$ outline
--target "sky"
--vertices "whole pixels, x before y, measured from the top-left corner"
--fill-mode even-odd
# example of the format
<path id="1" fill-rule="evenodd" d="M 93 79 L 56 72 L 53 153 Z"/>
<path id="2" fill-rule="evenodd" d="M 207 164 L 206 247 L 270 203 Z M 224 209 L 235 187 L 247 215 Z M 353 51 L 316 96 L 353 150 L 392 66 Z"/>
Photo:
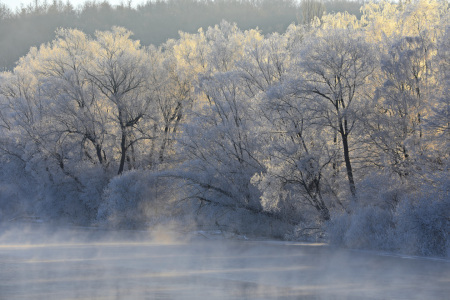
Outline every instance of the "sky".
<path id="1" fill-rule="evenodd" d="M 22 3 L 25 7 L 29 5 L 30 4 L 34 4 L 35 0 L 0 0 L 0 3 L 6 4 L 10 9 L 14 10 L 19 7 L 20 7 Z M 80 5 L 86 2 L 88 0 L 69 0 L 71 4 L 75 7 L 79 7 L 77 6 Z M 128 0 L 106 0 L 112 5 L 117 5 L 122 3 L 128 3 Z M 132 5 L 135 6 L 135 5 L 147 2 L 147 0 L 132 0 Z M 52 0 L 47 0 L 47 3 L 51 3 L 54 1 Z M 45 1 L 43 0 L 38 0 L 39 3 L 43 3 Z M 102 0 L 96 0 L 99 3 L 104 1 Z M 67 0 L 63 0 L 63 3 L 66 3 Z"/>

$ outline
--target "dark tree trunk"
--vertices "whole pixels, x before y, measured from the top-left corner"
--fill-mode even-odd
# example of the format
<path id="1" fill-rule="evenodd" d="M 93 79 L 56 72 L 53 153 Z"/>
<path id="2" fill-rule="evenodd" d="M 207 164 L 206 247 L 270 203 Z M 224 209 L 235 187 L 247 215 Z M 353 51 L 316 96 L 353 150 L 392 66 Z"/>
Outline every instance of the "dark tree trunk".
<path id="1" fill-rule="evenodd" d="M 97 159 L 98 158 L 100 164 L 102 165 L 103 163 L 103 159 L 101 146 L 98 144 L 96 144 L 95 148 L 96 148 Z"/>
<path id="2" fill-rule="evenodd" d="M 353 173 L 350 158 L 348 143 L 348 138 L 347 134 L 341 132 L 342 141 L 343 145 L 344 157 L 349 184 L 350 190 L 351 193 L 354 198 L 356 197 L 356 187 L 354 181 Z"/>
<path id="3" fill-rule="evenodd" d="M 123 173 L 126 156 L 126 149 L 127 151 L 126 142 L 126 137 L 125 128 L 122 128 L 121 145 L 121 155 L 119 168 L 118 173 L 119 175 Z"/>

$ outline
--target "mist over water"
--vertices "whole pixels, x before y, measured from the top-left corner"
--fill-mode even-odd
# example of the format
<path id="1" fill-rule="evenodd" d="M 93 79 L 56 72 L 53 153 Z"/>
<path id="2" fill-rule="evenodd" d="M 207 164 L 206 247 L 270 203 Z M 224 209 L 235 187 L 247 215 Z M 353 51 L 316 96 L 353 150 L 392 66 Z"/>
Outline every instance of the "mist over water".
<path id="1" fill-rule="evenodd" d="M 391 257 L 362 252 L 335 249 L 322 244 L 291 243 L 278 241 L 260 241 L 228 239 L 222 235 L 184 234 L 174 232 L 118 231 L 79 229 L 46 230 L 42 225 L 31 227 L 2 229 L 0 241 L 0 299 L 446 299 L 450 293 L 450 261 L 443 260 Z"/>

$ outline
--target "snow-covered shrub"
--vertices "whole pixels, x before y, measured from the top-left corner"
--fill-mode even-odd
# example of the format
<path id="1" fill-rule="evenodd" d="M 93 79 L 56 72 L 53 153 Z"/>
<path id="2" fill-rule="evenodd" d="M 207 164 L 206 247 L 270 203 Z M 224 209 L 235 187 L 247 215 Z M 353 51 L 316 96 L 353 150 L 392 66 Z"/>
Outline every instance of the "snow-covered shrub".
<path id="1" fill-rule="evenodd" d="M 395 215 L 396 230 L 395 232 L 397 245 L 401 252 L 414 255 L 437 256 L 450 256 L 450 241 L 449 237 L 450 227 L 450 198 L 448 191 L 445 193 L 435 191 L 417 198 L 411 196 L 404 199 L 400 204 Z"/>
<path id="2" fill-rule="evenodd" d="M 335 245 L 340 246 L 344 245 L 345 236 L 351 224 L 351 216 L 345 212 L 340 212 L 331 215 L 331 220 L 326 223 L 326 232 L 328 239 L 329 243 Z"/>
<path id="3" fill-rule="evenodd" d="M 393 226 L 392 219 L 392 213 L 388 210 L 373 206 L 366 206 L 358 209 L 353 213 L 349 227 L 344 238 L 344 245 L 351 248 L 368 249 L 381 249 L 385 250 L 389 248 L 389 241 Z"/>
<path id="4" fill-rule="evenodd" d="M 126 172 L 121 175 L 114 177 L 109 183 L 104 192 L 103 201 L 99 208 L 97 217 L 100 222 L 115 227 L 135 228 L 141 226 L 145 223 L 147 211 L 150 208 L 146 205 L 152 197 L 152 187 L 155 187 L 154 179 L 146 175 L 144 171 L 133 170 Z"/>
<path id="5" fill-rule="evenodd" d="M 327 223 L 326 228 L 327 236 L 332 244 L 353 248 L 368 249 L 382 249 L 387 250 L 392 248 L 391 239 L 394 226 L 392 212 L 397 204 L 402 191 L 397 187 L 401 186 L 398 182 L 384 174 L 378 174 L 374 172 L 366 176 L 358 185 L 358 198 L 348 206 L 348 212 L 335 212 L 332 216 L 331 221 Z"/>
<path id="6" fill-rule="evenodd" d="M 390 190 L 382 184 L 378 184 L 378 191 L 372 189 L 373 194 L 361 192 L 368 199 L 357 199 L 361 203 L 354 205 L 349 213 L 333 214 L 330 222 L 326 226 L 326 232 L 330 243 L 345 247 L 392 251 L 415 255 L 432 256 L 450 256 L 450 241 L 449 237 L 450 227 L 450 185 L 448 179 L 436 178 L 434 185 L 427 184 L 406 190 Z"/>
<path id="7" fill-rule="evenodd" d="M 388 210 L 373 206 L 362 206 L 353 210 L 352 214 L 343 213 L 332 217 L 332 219 L 327 226 L 327 232 L 331 243 L 351 248 L 366 249 L 389 249 L 390 245 L 389 241 L 392 234 L 393 223 L 392 220 L 392 213 Z"/>
<path id="8" fill-rule="evenodd" d="M 163 176 L 159 173 L 155 173 L 145 170 L 132 170 L 115 177 L 110 181 L 103 194 L 103 199 L 98 211 L 97 218 L 100 224 L 108 226 L 124 228 L 141 228 L 145 226 L 155 226 L 159 223 L 170 221 L 175 218 L 183 219 L 182 214 L 185 207 L 184 203 L 172 201 L 177 198 L 178 189 L 178 185 L 177 181 L 169 177 Z M 190 214 L 189 210 L 186 214 Z"/>
<path id="9" fill-rule="evenodd" d="M 18 219 L 35 215 L 35 206 L 33 202 L 34 198 L 36 195 L 36 185 L 34 180 L 24 172 L 24 163 L 17 159 L 5 159 L 5 157 L 0 157 L 1 168 L 0 169 L 0 223 Z"/>
<path id="10" fill-rule="evenodd" d="M 386 172 L 373 172 L 366 175 L 358 184 L 358 205 L 363 206 L 376 206 L 385 209 L 393 210 L 399 202 L 400 198 L 406 191 L 406 189 L 398 177 L 390 175 Z"/>
<path id="11" fill-rule="evenodd" d="M 75 224 L 88 225 L 95 220 L 99 204 L 102 196 L 103 190 L 107 184 L 109 175 L 101 166 L 92 165 L 82 161 L 76 164 L 68 162 L 63 169 L 51 162 L 36 158 L 28 161 L 25 170 L 28 176 L 33 179 L 34 185 L 34 193 L 31 200 L 33 203 L 35 215 L 45 220 L 70 222 Z"/>

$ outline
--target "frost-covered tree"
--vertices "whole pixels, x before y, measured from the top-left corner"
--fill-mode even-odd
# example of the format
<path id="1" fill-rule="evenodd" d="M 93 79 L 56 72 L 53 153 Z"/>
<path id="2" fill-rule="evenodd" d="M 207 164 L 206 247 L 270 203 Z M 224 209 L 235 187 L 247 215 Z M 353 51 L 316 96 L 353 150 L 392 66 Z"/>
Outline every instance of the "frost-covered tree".
<path id="1" fill-rule="evenodd" d="M 385 249 L 414 254 L 448 256 L 448 239 L 449 223 L 448 212 L 448 170 L 448 72 L 444 71 L 448 65 L 448 27 L 448 4 L 444 1 L 423 0 L 409 3 L 389 3 L 385 1 L 367 4 L 363 8 L 362 23 L 364 27 L 366 41 L 373 43 L 380 55 L 380 65 L 370 82 L 373 88 L 371 104 L 366 112 L 364 120 L 364 141 L 366 152 L 370 158 L 363 181 L 359 183 L 360 202 L 350 214 L 334 215 L 327 229 L 331 240 L 350 247 Z"/>
<path id="2" fill-rule="evenodd" d="M 281 81 L 290 62 L 289 51 L 288 49 L 295 41 L 285 35 L 273 34 L 265 38 L 258 31 L 251 31 L 247 33 L 247 41 L 243 50 L 243 56 L 236 64 L 236 68 L 239 72 L 239 76 L 244 81 L 246 89 L 246 96 L 250 98 L 258 97 L 260 93 L 265 93 L 271 86 Z"/>
<path id="3" fill-rule="evenodd" d="M 260 208 L 257 189 L 250 184 L 250 178 L 254 173 L 259 171 L 261 167 L 258 161 L 253 155 L 258 145 L 257 137 L 252 134 L 252 125 L 249 116 L 252 103 L 243 96 L 240 79 L 235 72 L 227 72 L 212 75 L 201 79 L 200 87 L 207 101 L 199 111 L 193 112 L 189 123 L 183 127 L 182 149 L 184 154 L 189 158 L 182 166 L 182 174 L 191 184 L 191 196 L 199 200 L 203 204 L 210 204 L 227 209 L 244 209 L 259 212 Z"/>
<path id="4" fill-rule="evenodd" d="M 180 167 L 179 172 L 175 168 L 175 176 L 187 181 L 187 197 L 199 200 L 200 206 L 216 207 L 216 212 L 231 210 L 246 210 L 255 213 L 261 212 L 258 193 L 257 189 L 250 184 L 250 178 L 260 167 L 259 163 L 254 154 L 258 142 L 253 133 L 251 117 L 253 103 L 251 98 L 247 97 L 245 90 L 245 83 L 240 76 L 240 72 L 236 71 L 236 64 L 243 50 L 245 41 L 253 40 L 251 36 L 257 35 L 257 31 L 242 32 L 234 25 L 223 21 L 220 26 L 208 29 L 204 35 L 202 30 L 195 37 L 182 35 L 182 42 L 174 47 L 179 69 L 189 74 L 194 70 L 202 71 L 197 78 L 190 78 L 190 83 L 196 87 L 195 99 L 188 111 L 187 123 L 183 125 L 178 150 L 184 161 Z M 186 53 L 186 48 L 196 51 Z"/>
<path id="5" fill-rule="evenodd" d="M 246 55 L 244 59 L 236 64 L 246 88 L 246 95 L 254 99 L 254 108 L 253 121 L 259 126 L 255 128 L 257 136 L 262 142 L 258 152 L 258 157 L 264 167 L 261 172 L 253 175 L 252 182 L 262 193 L 261 200 L 263 207 L 268 211 L 275 213 L 292 222 L 298 222 L 305 214 L 305 205 L 311 207 L 318 212 L 322 219 L 329 219 L 329 210 L 322 196 L 323 190 L 323 169 L 330 161 L 330 155 L 323 155 L 324 145 L 320 130 L 310 122 L 311 115 L 307 109 L 307 101 L 300 96 L 293 95 L 289 80 L 285 82 L 289 71 L 298 59 L 292 55 L 298 48 L 301 37 L 302 29 L 292 26 L 288 34 L 282 36 L 275 34 L 264 39 L 254 40 L 245 47 Z"/>
<path id="6" fill-rule="evenodd" d="M 422 159 L 438 147 L 436 132 L 431 126 L 440 114 L 436 109 L 442 101 L 446 83 L 441 76 L 440 66 L 445 65 L 445 59 L 441 60 L 439 45 L 445 38 L 445 28 L 449 18 L 444 16 L 449 9 L 443 2 L 430 0 L 425 0 L 403 6 L 385 3 L 378 5 L 373 4 L 367 5 L 367 19 L 371 22 L 367 30 L 369 34 L 374 30 L 372 26 L 380 26 L 385 35 L 379 37 L 383 45 L 380 49 L 381 55 L 381 72 L 378 77 L 379 82 L 375 96 L 375 106 L 371 112 L 372 120 L 367 124 L 371 131 L 370 136 L 378 151 L 378 161 L 384 161 L 386 167 L 399 176 L 411 175 L 418 172 L 426 161 Z M 380 19 L 385 19 L 389 16 L 388 28 L 381 26 Z"/>
<path id="7" fill-rule="evenodd" d="M 253 76 L 257 78 L 269 79 L 261 90 L 264 92 L 258 104 L 260 119 L 260 127 L 259 134 L 265 142 L 259 151 L 265 170 L 253 177 L 253 183 L 257 185 L 262 194 L 261 200 L 264 207 L 270 211 L 277 211 L 292 220 L 313 219 L 317 213 L 321 221 L 330 219 L 330 207 L 336 204 L 328 201 L 331 191 L 327 176 L 329 167 L 336 157 L 336 149 L 331 148 L 328 141 L 332 138 L 332 133 L 326 129 L 323 123 L 317 123 L 315 112 L 311 108 L 311 103 L 307 93 L 300 93 L 298 89 L 298 65 L 300 57 L 296 55 L 303 45 L 298 41 L 299 33 L 304 31 L 300 28 L 291 28 L 290 32 L 281 37 L 274 36 L 269 38 L 267 42 L 277 38 L 277 48 L 270 51 L 267 60 L 264 56 L 260 58 L 265 64 L 257 64 L 263 71 L 255 71 Z M 271 76 L 258 76 L 258 72 L 265 74 L 274 74 Z"/>
<path id="8" fill-rule="evenodd" d="M 292 220 L 299 220 L 305 217 L 307 213 L 312 214 L 308 207 L 312 208 L 317 211 L 321 220 L 326 220 L 330 218 L 329 204 L 323 196 L 329 188 L 326 176 L 326 170 L 334 157 L 335 153 L 327 147 L 327 141 L 321 129 L 310 123 L 308 113 L 304 113 L 302 99 L 288 99 L 285 95 L 282 99 L 273 99 L 264 106 L 268 113 L 270 123 L 265 126 L 266 133 L 261 135 L 271 142 L 262 147 L 264 171 L 253 176 L 252 181 L 259 188 L 262 193 L 261 201 L 264 208 L 270 211 L 276 211 Z"/>
<path id="9" fill-rule="evenodd" d="M 185 113 L 192 105 L 194 94 L 194 82 L 196 82 L 196 72 L 200 71 L 196 67 L 199 67 L 197 57 L 193 58 L 189 56 L 194 56 L 190 50 L 183 48 L 191 44 L 183 39 L 175 43 L 168 42 L 164 46 L 165 51 L 158 50 L 160 59 L 157 65 L 157 69 L 152 73 L 151 85 L 155 87 L 154 96 L 159 118 L 159 136 L 158 140 L 159 146 L 155 153 L 157 160 L 160 164 L 165 162 L 169 154 L 175 151 L 174 147 L 182 121 L 185 117 Z M 158 56 L 155 52 L 150 56 Z M 194 44 L 194 49 L 198 46 Z"/>
<path id="10" fill-rule="evenodd" d="M 0 89 L 2 97 L 2 117 L 8 148 L 4 147 L 6 155 L 15 155 L 24 161 L 27 169 L 41 184 L 43 198 L 47 198 L 46 203 L 52 203 L 51 197 L 59 204 L 48 210 L 61 215 L 70 215 L 77 214 L 80 218 L 91 219 L 95 216 L 104 187 L 111 175 L 111 171 L 117 167 L 122 173 L 126 157 L 130 168 L 137 164 L 137 156 L 145 153 L 145 147 L 138 147 L 145 140 L 153 137 L 154 132 L 144 129 L 144 125 L 152 128 L 157 118 L 150 114 L 151 90 L 149 86 L 150 68 L 147 52 L 129 38 L 130 33 L 124 29 L 116 28 L 109 32 L 99 32 L 96 41 L 77 30 L 58 30 L 56 39 L 51 44 L 43 45 L 38 49 L 34 48 L 20 61 L 14 72 L 2 74 L 2 81 Z"/>
<path id="11" fill-rule="evenodd" d="M 431 45 L 424 45 L 424 41 L 419 38 L 408 37 L 402 38 L 393 45 L 382 61 L 382 70 L 386 79 L 378 89 L 379 112 L 382 112 L 376 125 L 376 129 L 373 135 L 373 141 L 387 154 L 390 159 L 389 163 L 393 170 L 401 176 L 408 174 L 412 156 L 416 151 L 421 152 L 423 134 L 423 119 L 428 113 L 429 106 L 426 102 L 430 100 L 428 96 L 430 83 L 426 78 L 431 75 L 430 65 L 426 56 L 431 49 L 426 49 Z"/>
<path id="12" fill-rule="evenodd" d="M 351 153 L 358 140 L 358 131 L 361 126 L 361 119 L 364 115 L 365 106 L 370 96 L 367 91 L 369 78 L 377 67 L 376 56 L 371 47 L 357 31 L 351 30 L 330 29 L 321 36 L 308 39 L 300 53 L 301 58 L 298 85 L 296 93 L 305 96 L 308 102 L 308 109 L 313 112 L 315 122 L 335 133 L 335 141 L 339 140 L 343 157 L 351 195 L 356 197 L 356 188 Z"/>
<path id="13" fill-rule="evenodd" d="M 153 138 L 140 126 L 147 119 L 151 118 L 150 112 L 152 101 L 148 79 L 150 77 L 148 55 L 140 46 L 139 42 L 130 39 L 131 32 L 119 27 L 113 27 L 112 31 L 96 32 L 96 40 L 98 47 L 95 61 L 86 70 L 87 76 L 105 98 L 111 107 L 112 121 L 111 125 L 118 128 L 119 143 L 118 152 L 120 156 L 118 170 L 119 175 L 124 171 L 126 159 L 132 169 L 136 159 L 133 152 L 137 142 Z"/>
<path id="14" fill-rule="evenodd" d="M 93 62 L 97 48 L 95 44 L 81 31 L 60 29 L 57 33 L 57 39 L 49 46 L 42 45 L 39 51 L 40 66 L 34 71 L 41 87 L 41 95 L 52 100 L 52 108 L 48 113 L 52 116 L 55 127 L 67 140 L 73 140 L 81 154 L 80 160 L 84 157 L 95 163 L 105 166 L 109 157 L 107 157 L 104 144 L 105 140 L 107 117 L 104 108 L 105 104 L 102 100 L 97 90 L 87 78 L 86 67 Z"/>

